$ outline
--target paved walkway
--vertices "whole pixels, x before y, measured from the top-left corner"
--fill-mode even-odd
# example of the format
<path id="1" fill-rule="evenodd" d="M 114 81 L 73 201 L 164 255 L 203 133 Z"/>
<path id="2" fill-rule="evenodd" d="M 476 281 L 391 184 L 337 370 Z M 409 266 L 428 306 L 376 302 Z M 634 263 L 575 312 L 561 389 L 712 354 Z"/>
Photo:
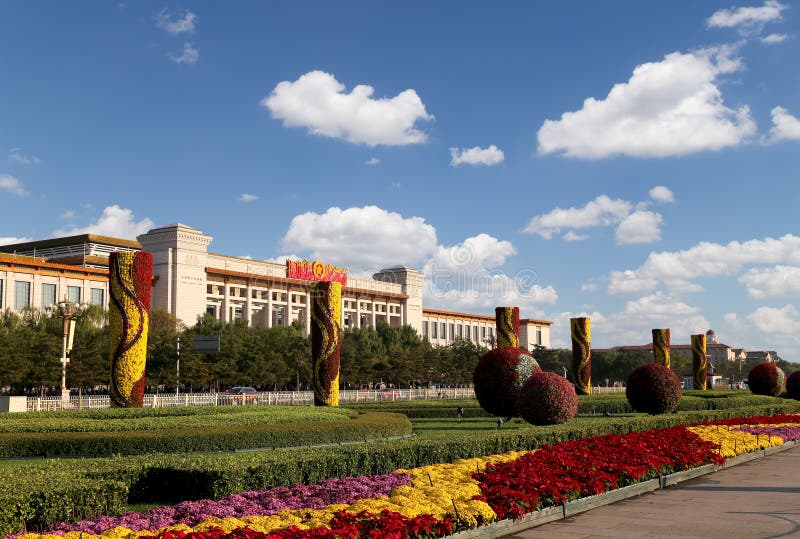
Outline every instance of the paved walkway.
<path id="1" fill-rule="evenodd" d="M 520 539 L 547 538 L 649 538 L 658 537 L 681 538 L 757 538 L 800 537 L 800 446 L 790 450 L 713 473 L 678 485 L 598 508 L 571 518 L 543 525 L 508 537 Z"/>

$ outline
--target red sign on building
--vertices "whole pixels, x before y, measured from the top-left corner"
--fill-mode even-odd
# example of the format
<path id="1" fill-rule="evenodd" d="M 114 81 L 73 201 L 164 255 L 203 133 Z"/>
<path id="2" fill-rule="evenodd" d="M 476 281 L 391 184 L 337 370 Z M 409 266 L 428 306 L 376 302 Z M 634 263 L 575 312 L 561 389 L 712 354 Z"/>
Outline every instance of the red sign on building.
<path id="1" fill-rule="evenodd" d="M 347 269 L 340 268 L 332 265 L 326 265 L 319 261 L 315 261 L 311 262 L 307 260 L 287 260 L 287 278 L 306 280 L 310 281 L 339 282 L 345 287 L 347 283 Z"/>

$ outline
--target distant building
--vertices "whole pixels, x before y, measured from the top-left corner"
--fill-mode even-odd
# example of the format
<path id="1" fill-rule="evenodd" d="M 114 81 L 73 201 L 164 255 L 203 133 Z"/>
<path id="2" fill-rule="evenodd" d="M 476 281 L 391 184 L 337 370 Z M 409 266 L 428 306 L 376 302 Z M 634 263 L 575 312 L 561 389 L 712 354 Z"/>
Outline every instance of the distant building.
<path id="1" fill-rule="evenodd" d="M 89 234 L 0 246 L 0 308 L 19 312 L 29 308 L 46 309 L 65 298 L 78 303 L 95 303 L 108 309 L 108 257 L 111 252 L 143 250 L 154 254 L 152 308 L 162 308 L 187 325 L 195 324 L 197 317 L 207 313 L 217 320 L 229 322 L 243 318 L 248 324 L 268 327 L 285 326 L 299 320 L 307 332 L 310 325 L 310 286 L 317 272 L 336 271 L 345 282 L 342 292 L 342 324 L 345 329 L 375 326 L 384 323 L 394 326 L 409 325 L 432 344 L 444 346 L 462 338 L 484 346 L 493 346 L 495 339 L 495 316 L 422 308 L 424 273 L 404 266 L 395 266 L 384 269 L 367 278 L 347 276 L 344 269 L 314 262 L 313 270 L 301 271 L 289 264 L 243 258 L 207 252 L 213 237 L 187 225 L 178 223 L 150 230 L 133 241 Z M 530 350 L 536 345 L 549 347 L 551 321 L 523 318 L 520 331 L 520 346 Z"/>

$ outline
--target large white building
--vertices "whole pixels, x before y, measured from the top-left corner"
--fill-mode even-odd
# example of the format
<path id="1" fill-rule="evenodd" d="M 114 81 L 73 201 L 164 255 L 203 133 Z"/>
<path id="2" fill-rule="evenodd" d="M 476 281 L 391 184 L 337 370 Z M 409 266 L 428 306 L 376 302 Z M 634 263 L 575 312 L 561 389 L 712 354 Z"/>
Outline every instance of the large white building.
<path id="1" fill-rule="evenodd" d="M 269 327 L 287 325 L 298 319 L 306 329 L 310 326 L 310 280 L 291 275 L 288 264 L 242 258 L 212 253 L 207 250 L 213 238 L 194 228 L 178 223 L 154 229 L 138 237 L 136 242 L 92 235 L 74 236 L 0 247 L 0 307 L 18 311 L 27 308 L 45 308 L 62 299 L 108 306 L 108 254 L 114 251 L 142 249 L 154 255 L 152 308 L 163 308 L 188 326 L 194 324 L 199 316 L 207 313 L 224 323 L 243 318 L 249 324 Z M 434 345 L 445 345 L 462 338 L 490 348 L 495 342 L 495 316 L 445 311 L 423 308 L 423 273 L 404 266 L 395 266 L 380 271 L 367 279 L 348 276 L 342 294 L 343 328 L 372 327 L 384 323 L 394 326 L 409 325 Z M 530 349 L 535 345 L 550 347 L 550 321 L 524 318 L 521 322 L 520 346 Z"/>

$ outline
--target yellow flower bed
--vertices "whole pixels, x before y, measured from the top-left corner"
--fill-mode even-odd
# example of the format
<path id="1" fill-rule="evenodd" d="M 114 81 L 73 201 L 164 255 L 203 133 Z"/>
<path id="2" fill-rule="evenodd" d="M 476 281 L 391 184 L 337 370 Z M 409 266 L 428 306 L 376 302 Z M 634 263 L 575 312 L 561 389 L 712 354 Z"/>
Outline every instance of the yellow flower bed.
<path id="1" fill-rule="evenodd" d="M 332 504 L 321 510 L 285 510 L 270 516 L 256 516 L 236 518 L 214 518 L 205 519 L 192 528 L 182 524 L 156 530 L 134 531 L 120 526 L 97 535 L 69 531 L 62 536 L 31 534 L 22 535 L 19 539 L 135 539 L 142 536 L 159 534 L 166 530 L 203 531 L 216 527 L 228 532 L 241 527 L 247 527 L 264 533 L 294 525 L 302 529 L 326 527 L 336 513 L 343 510 L 352 513 L 367 511 L 378 514 L 385 508 L 412 518 L 422 514 L 430 514 L 438 518 L 449 515 L 474 526 L 481 522 L 492 522 L 497 516 L 486 502 L 471 500 L 473 496 L 481 494 L 478 484 L 471 476 L 472 472 L 483 471 L 490 462 L 504 462 L 520 458 L 526 452 L 511 452 L 500 455 L 459 460 L 451 464 L 436 464 L 397 472 L 410 474 L 412 480 L 410 484 L 393 489 L 389 496 L 360 500 L 352 504 Z"/>
<path id="2" fill-rule="evenodd" d="M 728 458 L 773 446 L 779 446 L 784 444 L 784 439 L 775 435 L 756 435 L 735 430 L 744 425 L 712 425 L 708 426 L 693 426 L 687 428 L 705 440 L 721 444 L 721 453 L 724 457 Z M 779 424 L 769 426 L 780 427 L 794 424 Z"/>

